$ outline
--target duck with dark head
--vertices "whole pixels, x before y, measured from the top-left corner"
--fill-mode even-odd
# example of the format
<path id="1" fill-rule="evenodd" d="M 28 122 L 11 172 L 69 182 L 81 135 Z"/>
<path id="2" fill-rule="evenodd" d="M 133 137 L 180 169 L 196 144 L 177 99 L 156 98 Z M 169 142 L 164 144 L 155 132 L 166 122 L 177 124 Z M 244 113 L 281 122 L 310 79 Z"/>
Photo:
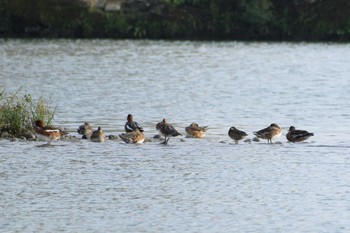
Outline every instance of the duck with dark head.
<path id="1" fill-rule="evenodd" d="M 240 130 L 233 126 L 229 129 L 228 133 L 229 137 L 234 140 L 237 145 L 239 141 L 243 139 L 247 136 L 249 135 L 245 132 Z"/>
<path id="2" fill-rule="evenodd" d="M 167 144 L 170 138 L 171 137 L 175 137 L 181 135 L 173 126 L 166 121 L 166 119 L 163 119 L 161 122 L 157 123 L 156 128 L 163 136 L 164 134 L 165 139 L 163 143 L 163 144 Z"/>
<path id="3" fill-rule="evenodd" d="M 290 127 L 287 134 L 286 135 L 287 140 L 290 142 L 302 142 L 308 139 L 309 137 L 314 136 L 314 134 L 309 132 L 305 130 L 297 130 L 294 126 L 290 126 Z"/>
<path id="4" fill-rule="evenodd" d="M 137 128 L 140 132 L 143 132 L 144 131 L 142 127 L 135 121 L 133 119 L 133 115 L 129 114 L 128 114 L 127 118 L 127 122 L 125 124 L 125 132 L 127 133 L 136 131 Z"/>

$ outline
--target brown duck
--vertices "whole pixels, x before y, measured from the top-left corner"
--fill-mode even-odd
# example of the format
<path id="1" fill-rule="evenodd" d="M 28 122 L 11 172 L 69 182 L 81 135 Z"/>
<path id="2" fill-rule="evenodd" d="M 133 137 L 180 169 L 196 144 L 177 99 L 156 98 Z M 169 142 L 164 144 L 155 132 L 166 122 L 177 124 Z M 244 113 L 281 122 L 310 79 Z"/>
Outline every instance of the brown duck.
<path id="1" fill-rule="evenodd" d="M 181 135 L 173 126 L 166 121 L 166 119 L 163 119 L 161 122 L 157 123 L 156 128 L 163 136 L 164 134 L 165 139 L 163 143 L 163 144 L 167 144 L 170 138 L 171 137 L 175 137 Z"/>

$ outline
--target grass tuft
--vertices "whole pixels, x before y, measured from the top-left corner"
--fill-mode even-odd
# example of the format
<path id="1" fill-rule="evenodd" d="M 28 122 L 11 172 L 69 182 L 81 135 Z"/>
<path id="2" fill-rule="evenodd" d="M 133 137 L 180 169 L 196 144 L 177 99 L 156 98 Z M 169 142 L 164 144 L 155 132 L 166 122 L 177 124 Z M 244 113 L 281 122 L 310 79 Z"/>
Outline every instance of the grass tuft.
<path id="1" fill-rule="evenodd" d="M 56 109 L 51 107 L 50 104 L 51 104 L 50 99 L 46 99 L 42 95 L 36 100 L 29 94 L 22 96 L 19 95 L 18 92 L 11 94 L 7 94 L 3 89 L 0 93 L 0 132 L 6 132 L 15 137 L 19 137 L 23 132 L 27 130 L 31 130 L 35 121 L 39 119 L 43 121 L 47 124 L 50 124 L 53 120 Z"/>

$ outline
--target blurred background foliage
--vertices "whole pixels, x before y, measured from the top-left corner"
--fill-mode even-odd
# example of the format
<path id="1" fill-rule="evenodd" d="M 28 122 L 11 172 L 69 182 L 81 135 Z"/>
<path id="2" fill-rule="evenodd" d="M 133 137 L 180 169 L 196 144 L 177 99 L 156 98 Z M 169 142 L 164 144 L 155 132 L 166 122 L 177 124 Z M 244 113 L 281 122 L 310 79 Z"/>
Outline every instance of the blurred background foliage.
<path id="1" fill-rule="evenodd" d="M 346 0 L 119 0 L 121 7 L 115 11 L 107 11 L 101 8 L 88 4 L 89 0 L 0 0 L 0 37 L 90 38 L 118 38 L 177 39 L 212 40 L 264 40 L 348 41 L 350 37 L 350 1 Z"/>

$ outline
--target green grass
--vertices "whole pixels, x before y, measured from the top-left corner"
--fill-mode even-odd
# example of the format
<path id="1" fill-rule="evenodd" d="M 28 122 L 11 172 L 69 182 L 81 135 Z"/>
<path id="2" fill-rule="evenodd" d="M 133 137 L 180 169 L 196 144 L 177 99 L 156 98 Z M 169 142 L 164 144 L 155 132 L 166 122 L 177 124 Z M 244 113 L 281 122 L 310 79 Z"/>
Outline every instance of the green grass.
<path id="1" fill-rule="evenodd" d="M 44 98 L 43 94 L 37 99 L 33 99 L 31 95 L 29 94 L 22 96 L 19 95 L 18 92 L 11 94 L 7 94 L 3 89 L 0 93 L 0 132 L 7 132 L 14 137 L 20 136 L 25 130 L 32 130 L 34 122 L 38 119 L 43 120 L 46 124 L 50 124 L 53 120 L 56 109 L 51 107 L 50 104 L 51 104 L 50 99 Z"/>

